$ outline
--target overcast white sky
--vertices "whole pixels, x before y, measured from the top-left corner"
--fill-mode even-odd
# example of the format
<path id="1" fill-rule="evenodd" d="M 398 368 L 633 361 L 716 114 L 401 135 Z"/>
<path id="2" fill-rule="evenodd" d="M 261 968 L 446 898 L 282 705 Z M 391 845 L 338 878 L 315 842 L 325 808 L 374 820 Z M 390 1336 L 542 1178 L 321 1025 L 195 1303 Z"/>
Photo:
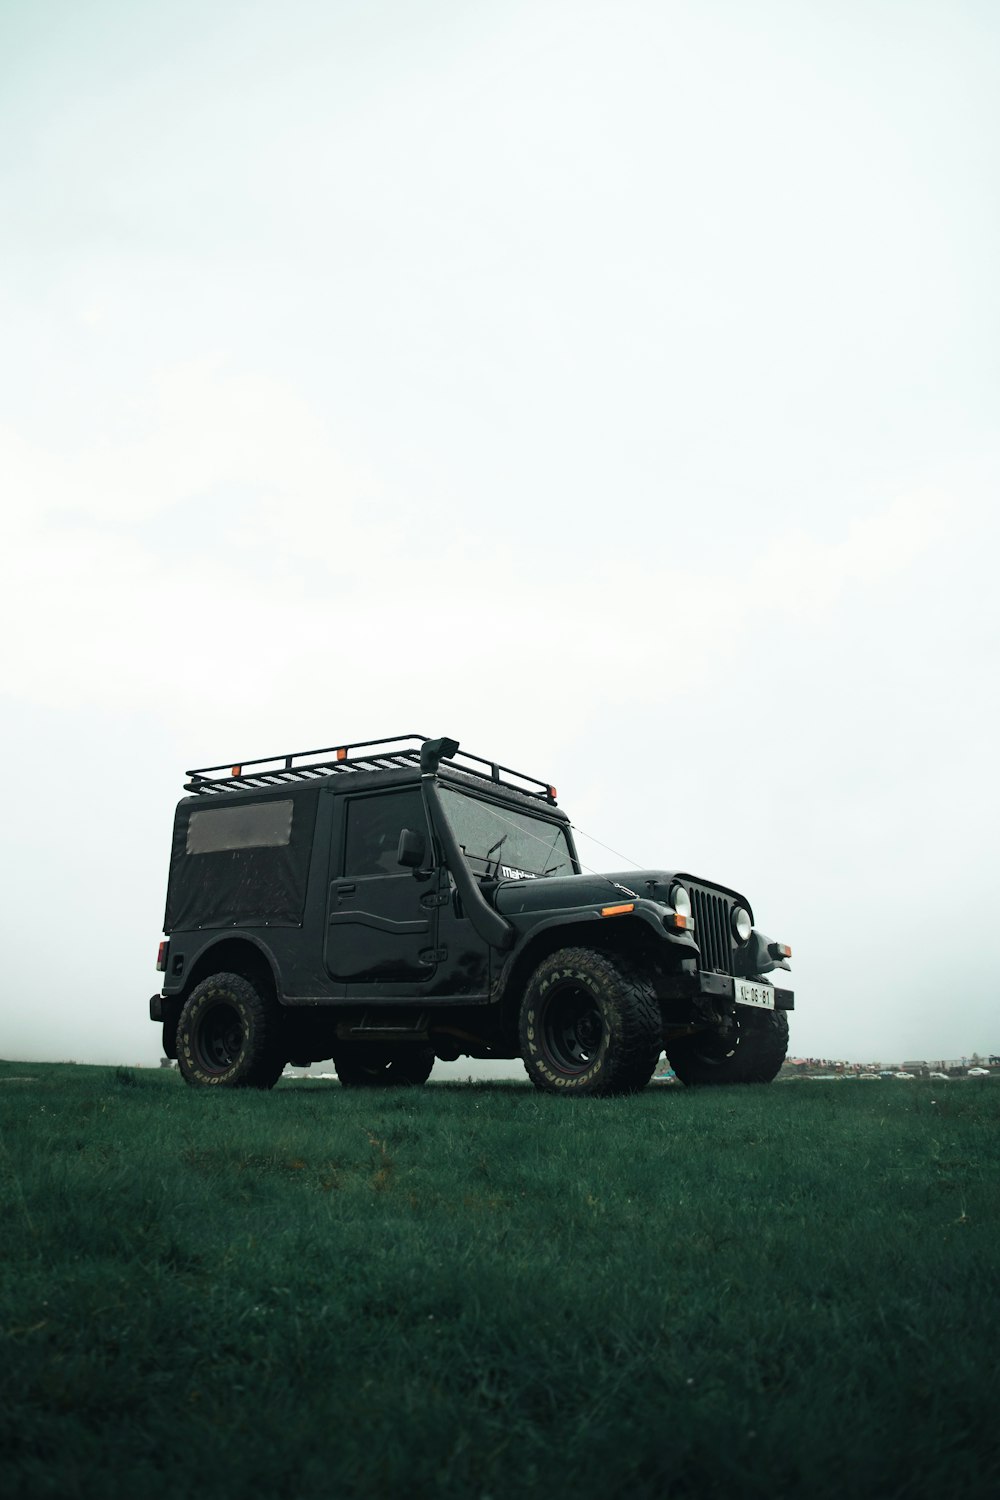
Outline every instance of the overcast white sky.
<path id="1" fill-rule="evenodd" d="M 146 1011 L 162 917 L 171 818 L 185 767 L 407 731 L 458 736 L 465 747 L 552 780 L 579 826 L 644 865 L 681 868 L 744 889 L 764 930 L 795 948 L 792 1054 L 895 1059 L 1000 1050 L 995 896 L 1000 400 L 1000 9 L 985 0 L 747 0 L 259 1 L 8 0 L 0 9 L 0 275 L 4 833 L 2 1057 L 153 1062 L 160 1044 Z"/>

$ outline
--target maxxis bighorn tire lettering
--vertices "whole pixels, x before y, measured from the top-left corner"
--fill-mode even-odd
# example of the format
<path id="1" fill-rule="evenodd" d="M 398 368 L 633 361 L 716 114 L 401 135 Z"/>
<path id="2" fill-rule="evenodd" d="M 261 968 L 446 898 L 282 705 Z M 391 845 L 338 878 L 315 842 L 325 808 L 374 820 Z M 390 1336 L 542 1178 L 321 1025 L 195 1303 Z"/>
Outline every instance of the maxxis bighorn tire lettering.
<path id="1" fill-rule="evenodd" d="M 678 1078 L 686 1085 L 717 1085 L 739 1083 L 770 1083 L 779 1072 L 788 1048 L 788 1020 L 785 1011 L 755 1010 L 737 1006 L 731 1030 L 724 1035 L 710 1030 L 672 1039 L 667 1045 L 667 1057 Z"/>
<path id="2" fill-rule="evenodd" d="M 278 1081 L 287 1059 L 282 1037 L 282 1018 L 275 1001 L 262 995 L 250 981 L 236 974 L 222 972 L 199 982 L 185 1003 L 177 1028 L 177 1053 L 179 1068 L 186 1082 L 195 1086 L 271 1088 Z"/>
<path id="3" fill-rule="evenodd" d="M 561 1094 L 611 1095 L 633 1093 L 647 1084 L 662 1050 L 662 1019 L 655 993 L 647 980 L 620 957 L 582 948 L 565 948 L 540 961 L 526 989 L 519 1017 L 519 1040 L 526 1071 L 536 1089 Z"/>
<path id="4" fill-rule="evenodd" d="M 435 1053 L 430 1046 L 410 1043 L 390 1044 L 362 1043 L 346 1043 L 336 1049 L 333 1059 L 341 1086 L 349 1088 L 371 1087 L 384 1088 L 420 1086 L 427 1082 L 435 1061 Z"/>

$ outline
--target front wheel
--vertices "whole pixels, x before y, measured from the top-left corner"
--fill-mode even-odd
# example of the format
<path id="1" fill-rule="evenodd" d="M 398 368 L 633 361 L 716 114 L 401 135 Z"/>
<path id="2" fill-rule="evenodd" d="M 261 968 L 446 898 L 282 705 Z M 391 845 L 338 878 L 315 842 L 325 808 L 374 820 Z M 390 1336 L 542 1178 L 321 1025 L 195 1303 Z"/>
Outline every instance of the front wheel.
<path id="1" fill-rule="evenodd" d="M 519 1029 L 522 1055 L 529 1078 L 538 1089 L 550 1092 L 601 1095 L 632 1093 L 645 1086 L 651 1077 L 662 1049 L 662 1020 L 655 994 L 645 978 L 616 956 L 580 948 L 561 949 L 542 960 L 528 984 L 521 1010 Z"/>
<path id="2" fill-rule="evenodd" d="M 786 1055 L 788 1043 L 788 1020 L 785 1011 L 753 1010 L 738 1006 L 724 1029 L 709 1029 L 673 1039 L 666 1046 L 667 1057 L 678 1078 L 686 1085 L 713 1085 L 737 1083 L 770 1083 L 778 1073 Z"/>
<path id="3" fill-rule="evenodd" d="M 435 1054 L 430 1047 L 412 1043 L 390 1044 L 364 1043 L 348 1043 L 336 1049 L 333 1060 L 341 1086 L 352 1088 L 363 1087 L 387 1088 L 419 1086 L 425 1084 L 434 1066 Z"/>
<path id="4" fill-rule="evenodd" d="M 180 1072 L 188 1084 L 201 1086 L 272 1088 L 281 1074 L 286 1058 L 281 1039 L 281 1015 L 275 1002 L 261 994 L 250 981 L 233 973 L 220 973 L 207 978 L 195 987 L 182 1009 L 177 1028 L 176 1049 Z"/>

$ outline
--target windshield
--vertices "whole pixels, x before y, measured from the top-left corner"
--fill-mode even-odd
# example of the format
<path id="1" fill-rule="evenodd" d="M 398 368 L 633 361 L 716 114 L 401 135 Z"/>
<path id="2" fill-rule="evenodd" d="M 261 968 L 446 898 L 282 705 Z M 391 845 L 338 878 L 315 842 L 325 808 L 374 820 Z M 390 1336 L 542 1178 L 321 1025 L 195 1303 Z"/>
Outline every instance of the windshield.
<path id="1" fill-rule="evenodd" d="M 474 873 L 480 876 L 495 875 L 499 878 L 535 878 L 545 875 L 566 875 L 576 873 L 564 825 L 517 810 L 473 798 L 441 785 L 440 795 L 456 839 L 463 849 Z"/>

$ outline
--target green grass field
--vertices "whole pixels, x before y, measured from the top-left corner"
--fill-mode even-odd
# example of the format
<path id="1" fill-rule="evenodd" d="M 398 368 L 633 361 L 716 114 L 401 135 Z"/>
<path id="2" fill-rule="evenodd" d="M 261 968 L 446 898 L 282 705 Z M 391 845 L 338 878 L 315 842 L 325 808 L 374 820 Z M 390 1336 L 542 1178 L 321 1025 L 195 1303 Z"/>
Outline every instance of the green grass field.
<path id="1" fill-rule="evenodd" d="M 1000 1185 L 1000 1088 L 992 1079 L 942 1083 L 807 1083 L 697 1091 L 653 1085 L 633 1100 L 561 1100 L 509 1082 L 386 1093 L 347 1091 L 321 1081 L 282 1082 L 272 1094 L 193 1092 L 169 1072 L 0 1063 L 2 1238 L 0 1489 L 4 1496 L 543 1496 L 994 1496 L 1000 1489 Z"/>

